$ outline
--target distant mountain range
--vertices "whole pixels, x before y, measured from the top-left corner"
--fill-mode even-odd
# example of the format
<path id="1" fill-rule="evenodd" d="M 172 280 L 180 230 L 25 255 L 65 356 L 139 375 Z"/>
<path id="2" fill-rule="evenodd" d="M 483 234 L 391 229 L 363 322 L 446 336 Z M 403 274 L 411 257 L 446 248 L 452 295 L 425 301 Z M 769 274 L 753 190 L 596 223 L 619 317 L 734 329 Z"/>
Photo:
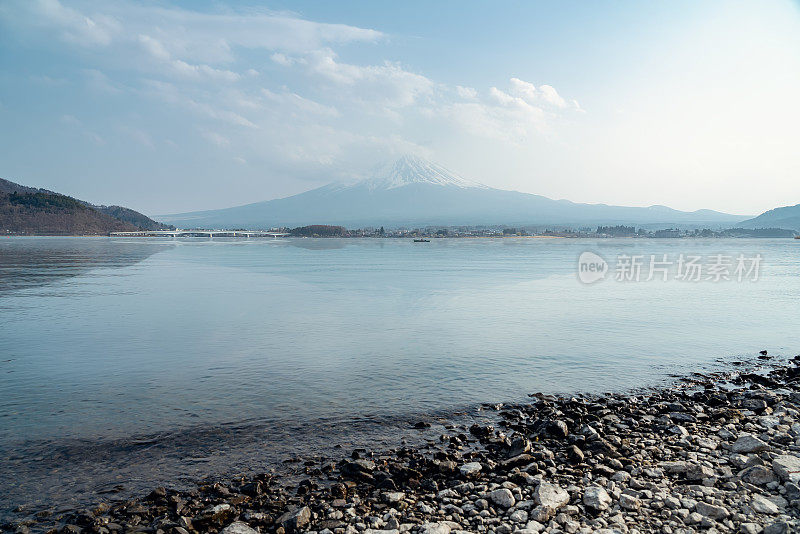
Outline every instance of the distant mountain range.
<path id="1" fill-rule="evenodd" d="M 717 227 L 734 224 L 746 217 L 707 210 L 688 212 L 675 210 L 664 206 L 632 207 L 577 203 L 526 193 L 497 189 L 464 178 L 440 165 L 412 156 L 405 156 L 366 179 L 351 185 L 334 183 L 293 196 L 224 209 L 160 216 L 163 221 L 185 228 L 263 228 L 317 224 L 331 224 L 352 227 L 375 226 L 406 227 L 471 225 L 584 225 L 607 224 L 663 225 L 704 225 Z"/>
<path id="2" fill-rule="evenodd" d="M 782 228 L 800 231 L 800 204 L 796 205 L 776 208 L 768 211 L 754 218 L 742 222 L 738 226 L 745 228 Z"/>
<path id="3" fill-rule="evenodd" d="M 127 231 L 168 229 L 172 227 L 157 222 L 136 211 L 120 206 L 100 206 L 51 191 L 21 185 L 4 179 L 0 179 L 0 234 L 63 235 L 105 235 L 113 231 Z"/>

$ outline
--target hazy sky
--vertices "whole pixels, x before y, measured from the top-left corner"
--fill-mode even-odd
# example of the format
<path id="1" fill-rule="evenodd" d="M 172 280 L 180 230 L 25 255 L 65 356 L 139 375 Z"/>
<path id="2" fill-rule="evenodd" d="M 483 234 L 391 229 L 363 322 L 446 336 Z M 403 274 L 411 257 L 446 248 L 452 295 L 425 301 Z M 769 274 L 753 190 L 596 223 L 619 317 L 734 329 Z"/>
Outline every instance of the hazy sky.
<path id="1" fill-rule="evenodd" d="M 711 208 L 745 215 L 800 202 L 800 5 L 789 1 L 718 2 L 684 1 L 645 2 L 295 1 L 255 2 L 4 0 L 0 3 L 0 177 L 62 192 L 95 202 L 122 204 L 153 214 L 224 207 L 293 194 L 335 180 L 357 178 L 378 163 L 414 152 L 488 185 L 577 201 L 637 205 L 665 204 L 680 209 Z"/>

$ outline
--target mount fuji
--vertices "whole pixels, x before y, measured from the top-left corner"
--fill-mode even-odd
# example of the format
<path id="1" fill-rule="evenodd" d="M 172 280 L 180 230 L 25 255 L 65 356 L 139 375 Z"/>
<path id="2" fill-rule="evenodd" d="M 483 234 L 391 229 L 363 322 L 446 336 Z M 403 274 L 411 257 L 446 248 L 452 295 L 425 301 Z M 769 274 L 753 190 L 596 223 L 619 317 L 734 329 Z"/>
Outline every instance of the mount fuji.
<path id="1" fill-rule="evenodd" d="M 683 212 L 663 206 L 631 207 L 575 203 L 521 192 L 497 189 L 466 179 L 438 164 L 413 156 L 405 156 L 355 184 L 333 183 L 293 196 L 224 209 L 160 216 L 160 220 L 183 228 L 263 228 L 317 224 L 334 224 L 353 228 L 367 226 L 405 227 L 472 225 L 584 225 L 607 224 L 668 225 L 722 225 L 741 220 L 746 217 L 705 210 Z"/>

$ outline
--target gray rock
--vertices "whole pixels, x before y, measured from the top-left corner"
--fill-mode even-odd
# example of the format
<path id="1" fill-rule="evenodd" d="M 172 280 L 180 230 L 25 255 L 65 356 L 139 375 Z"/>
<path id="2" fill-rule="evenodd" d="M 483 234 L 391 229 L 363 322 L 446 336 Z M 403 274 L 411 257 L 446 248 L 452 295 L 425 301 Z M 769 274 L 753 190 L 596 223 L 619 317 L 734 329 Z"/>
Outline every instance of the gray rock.
<path id="1" fill-rule="evenodd" d="M 420 526 L 419 530 L 419 534 L 450 534 L 451 528 L 447 523 L 443 522 L 436 522 L 434 523 L 426 523 Z"/>
<path id="2" fill-rule="evenodd" d="M 702 448 L 713 450 L 717 448 L 718 444 L 714 439 L 698 437 L 696 440 L 697 445 Z"/>
<path id="3" fill-rule="evenodd" d="M 488 497 L 497 505 L 501 507 L 506 509 L 512 507 L 516 502 L 514 497 L 510 490 L 505 488 L 501 488 L 491 492 Z"/>
<path id="4" fill-rule="evenodd" d="M 478 462 L 471 462 L 465 464 L 460 467 L 460 472 L 463 476 L 468 477 L 475 476 L 482 470 L 482 465 Z"/>
<path id="5" fill-rule="evenodd" d="M 537 505 L 549 507 L 556 510 L 567 504 L 569 502 L 570 498 L 568 493 L 558 485 L 548 483 L 543 481 L 537 487 L 533 493 L 533 500 Z"/>
<path id="6" fill-rule="evenodd" d="M 774 503 L 765 497 L 758 494 L 754 494 L 751 499 L 750 505 L 756 513 L 771 514 L 777 514 L 779 510 L 778 506 Z"/>
<path id="7" fill-rule="evenodd" d="M 405 497 L 405 493 L 401 492 L 387 492 L 383 494 L 383 497 L 386 502 L 391 504 L 401 502 Z"/>
<path id="8" fill-rule="evenodd" d="M 626 494 L 622 494 L 619 499 L 620 507 L 626 510 L 634 511 L 639 509 L 641 505 L 641 501 L 637 498 L 631 495 Z"/>
<path id="9" fill-rule="evenodd" d="M 525 530 L 537 533 L 542 531 L 546 527 L 543 524 L 536 521 L 529 521 L 526 525 L 524 530 Z"/>
<path id="10" fill-rule="evenodd" d="M 630 474 L 626 471 L 617 471 L 612 475 L 611 480 L 617 482 L 628 483 L 632 478 Z"/>
<path id="11" fill-rule="evenodd" d="M 770 469 L 764 466 L 752 466 L 741 471 L 739 475 L 742 480 L 751 484 L 760 485 L 765 485 L 776 480 L 776 476 L 772 469 Z"/>
<path id="12" fill-rule="evenodd" d="M 309 523 L 311 515 L 311 510 L 306 506 L 287 512 L 280 517 L 277 522 L 286 530 L 292 532 L 298 531 L 304 527 Z"/>
<path id="13" fill-rule="evenodd" d="M 523 437 L 518 437 L 512 441 L 508 455 L 510 459 L 511 458 L 516 457 L 522 454 L 529 452 L 531 448 L 531 444 L 529 440 Z"/>
<path id="14" fill-rule="evenodd" d="M 689 514 L 685 520 L 686 525 L 687 524 L 697 524 L 702 522 L 703 518 L 703 516 L 698 512 L 693 512 Z"/>
<path id="15" fill-rule="evenodd" d="M 529 512 L 529 519 L 535 522 L 546 523 L 550 521 L 553 517 L 555 515 L 556 509 L 551 506 L 541 505 L 536 507 Z"/>
<path id="16" fill-rule="evenodd" d="M 690 434 L 689 433 L 687 429 L 681 425 L 675 425 L 671 427 L 670 426 L 669 430 L 671 433 L 676 435 L 680 437 L 686 437 Z"/>
<path id="17" fill-rule="evenodd" d="M 556 438 L 561 439 L 566 438 L 569 434 L 568 428 L 565 422 L 561 420 L 556 420 L 549 423 L 547 429 L 547 433 Z"/>
<path id="18" fill-rule="evenodd" d="M 741 434 L 731 447 L 732 452 L 743 454 L 758 452 L 768 449 L 768 445 L 764 442 L 751 434 Z"/>
<path id="19" fill-rule="evenodd" d="M 800 458 L 792 455 L 782 455 L 775 458 L 772 463 L 772 467 L 774 471 L 782 480 L 794 483 L 800 482 Z"/>
<path id="20" fill-rule="evenodd" d="M 668 462 L 661 462 L 659 465 L 666 473 L 675 474 L 685 473 L 688 468 L 688 463 L 684 461 L 670 461 Z"/>
<path id="21" fill-rule="evenodd" d="M 612 501 L 611 497 L 608 494 L 605 489 L 599 486 L 590 486 L 584 491 L 583 503 L 587 506 L 599 511 L 608 509 Z"/>
<path id="22" fill-rule="evenodd" d="M 712 469 L 704 465 L 691 463 L 687 467 L 685 473 L 686 478 L 689 480 L 702 480 L 708 478 L 713 477 L 714 473 Z"/>
<path id="23" fill-rule="evenodd" d="M 223 529 L 222 528 L 221 534 L 258 534 L 258 531 L 252 528 L 246 523 L 239 521 L 232 523 Z"/>
<path id="24" fill-rule="evenodd" d="M 788 534 L 790 531 L 791 533 L 790 526 L 787 522 L 782 521 L 778 521 L 771 524 L 765 527 L 763 533 L 766 534 Z"/>
<path id="25" fill-rule="evenodd" d="M 703 516 L 716 520 L 724 519 L 731 515 L 726 507 L 709 504 L 701 501 L 696 504 L 695 510 Z"/>
<path id="26" fill-rule="evenodd" d="M 763 530 L 760 524 L 753 523 L 743 523 L 740 527 L 740 534 L 760 534 Z"/>
<path id="27" fill-rule="evenodd" d="M 509 519 L 516 523 L 523 523 L 527 522 L 528 518 L 528 513 L 524 510 L 518 509 L 509 515 Z"/>

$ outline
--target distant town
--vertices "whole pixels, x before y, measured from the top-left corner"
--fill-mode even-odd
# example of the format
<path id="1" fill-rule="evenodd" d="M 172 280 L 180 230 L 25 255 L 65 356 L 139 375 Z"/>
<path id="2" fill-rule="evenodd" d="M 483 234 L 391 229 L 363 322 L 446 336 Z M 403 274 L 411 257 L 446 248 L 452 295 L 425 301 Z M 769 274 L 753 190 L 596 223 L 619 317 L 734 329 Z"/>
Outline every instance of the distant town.
<path id="1" fill-rule="evenodd" d="M 755 229 L 734 228 L 713 230 L 708 228 L 700 229 L 685 229 L 678 228 L 649 230 L 641 227 L 623 225 L 571 228 L 523 227 L 506 227 L 460 226 L 386 229 L 370 227 L 355 229 L 348 229 L 343 226 L 325 225 L 311 225 L 294 228 L 278 228 L 274 231 L 297 237 L 404 238 L 485 238 L 521 237 L 584 238 L 766 238 L 791 238 L 799 233 L 791 230 L 777 228 Z"/>

